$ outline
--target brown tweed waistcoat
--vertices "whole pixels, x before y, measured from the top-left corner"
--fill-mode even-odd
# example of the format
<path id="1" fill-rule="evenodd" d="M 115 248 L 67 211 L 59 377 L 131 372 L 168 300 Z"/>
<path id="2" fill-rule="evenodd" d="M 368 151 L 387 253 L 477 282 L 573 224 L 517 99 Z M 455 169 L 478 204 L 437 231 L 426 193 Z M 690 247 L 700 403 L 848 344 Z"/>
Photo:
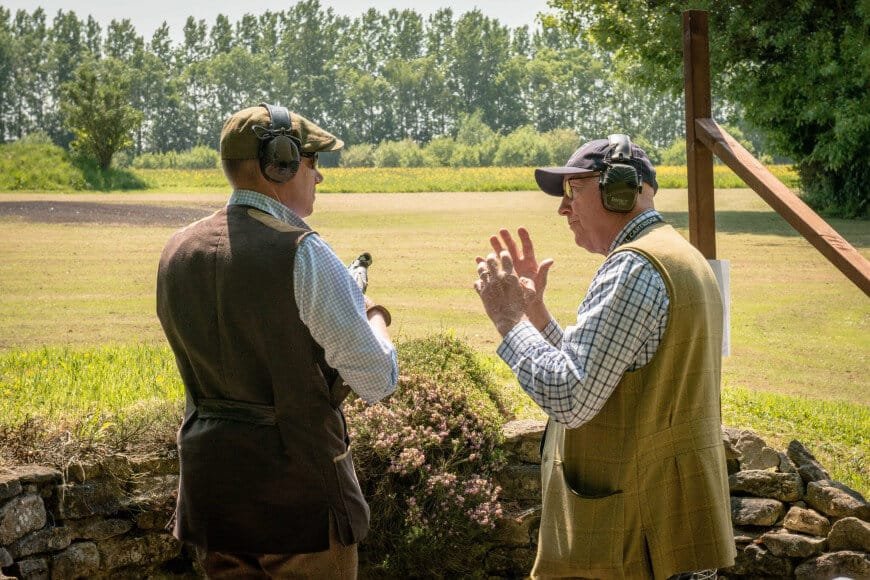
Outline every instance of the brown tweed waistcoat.
<path id="1" fill-rule="evenodd" d="M 178 435 L 181 474 L 175 536 L 211 551 L 262 553 L 303 553 L 327 550 L 329 543 L 329 513 L 334 513 L 339 537 L 346 546 L 359 541 L 368 531 L 369 513 L 355 474 L 339 395 L 331 391 L 338 374 L 326 365 L 322 350 L 300 320 L 293 293 L 293 270 L 296 248 L 308 231 L 292 227 L 256 209 L 234 204 L 177 232 L 166 245 L 160 260 L 157 285 L 157 311 L 180 371 L 187 397 L 187 411 Z"/>

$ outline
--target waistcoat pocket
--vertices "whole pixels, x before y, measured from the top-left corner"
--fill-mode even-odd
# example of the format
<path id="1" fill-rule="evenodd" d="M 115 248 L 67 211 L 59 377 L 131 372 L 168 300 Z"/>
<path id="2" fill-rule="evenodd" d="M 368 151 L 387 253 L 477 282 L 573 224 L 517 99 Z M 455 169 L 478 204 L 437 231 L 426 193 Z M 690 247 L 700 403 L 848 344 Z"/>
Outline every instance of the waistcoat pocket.
<path id="1" fill-rule="evenodd" d="M 542 576 L 585 576 L 599 574 L 609 577 L 614 570 L 620 570 L 624 562 L 625 512 L 625 495 L 620 491 L 601 497 L 585 497 L 574 491 L 566 481 L 561 461 L 555 461 L 551 464 L 549 477 L 544 477 L 543 503 L 546 507 L 543 513 L 540 527 L 538 559 L 535 565 L 535 572 Z"/>

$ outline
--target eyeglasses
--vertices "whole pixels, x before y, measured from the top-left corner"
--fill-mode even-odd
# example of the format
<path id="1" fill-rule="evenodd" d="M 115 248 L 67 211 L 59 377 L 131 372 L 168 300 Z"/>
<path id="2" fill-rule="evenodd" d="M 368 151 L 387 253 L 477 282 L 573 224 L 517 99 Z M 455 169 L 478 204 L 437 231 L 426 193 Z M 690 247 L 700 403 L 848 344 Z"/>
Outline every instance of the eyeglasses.
<path id="1" fill-rule="evenodd" d="M 580 188 L 581 184 L 579 182 L 592 179 L 598 179 L 601 174 L 597 172 L 579 177 L 574 177 L 563 180 L 563 195 L 569 200 L 573 201 L 575 197 L 574 187 Z"/>
<path id="2" fill-rule="evenodd" d="M 312 168 L 316 168 L 318 163 L 319 156 L 319 152 L 301 152 L 300 155 L 306 158 L 312 159 L 312 165 L 311 163 Z"/>

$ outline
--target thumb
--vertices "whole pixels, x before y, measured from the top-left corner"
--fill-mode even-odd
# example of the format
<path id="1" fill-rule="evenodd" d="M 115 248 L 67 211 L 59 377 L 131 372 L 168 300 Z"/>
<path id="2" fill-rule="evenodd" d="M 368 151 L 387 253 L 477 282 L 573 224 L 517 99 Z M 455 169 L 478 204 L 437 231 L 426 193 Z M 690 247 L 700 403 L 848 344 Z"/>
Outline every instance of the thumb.
<path id="1" fill-rule="evenodd" d="M 539 286 L 540 286 L 539 290 L 542 290 L 547 284 L 548 276 L 550 268 L 554 265 L 554 260 L 550 259 L 547 259 L 540 263 L 538 271 L 537 280 Z"/>

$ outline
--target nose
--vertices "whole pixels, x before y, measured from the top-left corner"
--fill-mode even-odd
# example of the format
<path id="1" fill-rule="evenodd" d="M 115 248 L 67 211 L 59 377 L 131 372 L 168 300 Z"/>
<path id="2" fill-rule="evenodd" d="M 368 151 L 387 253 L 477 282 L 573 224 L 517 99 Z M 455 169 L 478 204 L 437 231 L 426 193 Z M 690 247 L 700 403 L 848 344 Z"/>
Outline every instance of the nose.
<path id="1" fill-rule="evenodd" d="M 318 171 L 320 170 L 315 169 L 315 183 L 318 184 L 322 183 L 324 179 L 323 175 Z"/>
<path id="2" fill-rule="evenodd" d="M 558 214 L 562 216 L 567 216 L 572 213 L 571 204 L 571 200 L 567 196 L 563 196 L 557 211 Z"/>

